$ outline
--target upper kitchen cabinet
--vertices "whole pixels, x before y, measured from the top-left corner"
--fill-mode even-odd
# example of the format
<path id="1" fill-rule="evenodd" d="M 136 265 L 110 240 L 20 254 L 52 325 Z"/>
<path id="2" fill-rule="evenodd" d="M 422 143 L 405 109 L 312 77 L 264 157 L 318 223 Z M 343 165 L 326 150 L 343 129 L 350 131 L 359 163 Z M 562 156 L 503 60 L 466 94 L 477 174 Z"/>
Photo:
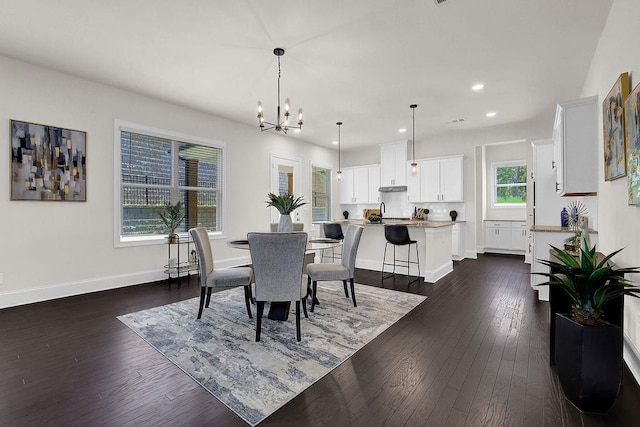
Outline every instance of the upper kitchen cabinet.
<path id="1" fill-rule="evenodd" d="M 463 193 L 463 155 L 422 160 L 418 166 L 420 177 L 420 201 L 425 202 L 462 202 L 464 198 Z"/>
<path id="2" fill-rule="evenodd" d="M 381 153 L 380 166 L 380 186 L 403 186 L 407 185 L 406 169 L 407 155 L 407 140 L 390 143 L 380 144 Z"/>
<path id="3" fill-rule="evenodd" d="M 354 204 L 375 203 L 379 201 L 379 192 L 378 194 L 380 170 L 379 165 L 370 165 L 372 166 L 351 167 L 342 169 L 342 177 L 339 184 L 340 194 L 339 200 L 340 204 Z"/>
<path id="4" fill-rule="evenodd" d="M 556 180 L 555 189 L 557 193 L 563 196 L 596 195 L 598 186 L 598 156 L 597 152 L 598 146 L 597 128 L 598 124 L 597 109 L 597 97 L 593 96 L 559 104 L 557 108 L 553 132 L 554 156 L 554 167 L 556 171 Z"/>

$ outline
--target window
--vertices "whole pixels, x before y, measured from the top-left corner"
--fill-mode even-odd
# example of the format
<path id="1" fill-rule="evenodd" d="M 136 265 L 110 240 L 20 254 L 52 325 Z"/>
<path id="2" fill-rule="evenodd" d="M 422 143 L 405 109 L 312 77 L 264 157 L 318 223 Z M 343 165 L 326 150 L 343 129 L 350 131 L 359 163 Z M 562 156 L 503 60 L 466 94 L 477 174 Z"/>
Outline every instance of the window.
<path id="1" fill-rule="evenodd" d="M 494 204 L 498 206 L 520 206 L 526 204 L 527 194 L 527 168 L 525 162 L 511 162 L 507 163 L 493 164 L 495 188 L 495 199 Z"/>
<path id="2" fill-rule="evenodd" d="M 120 212 L 118 229 L 121 242 L 128 241 L 151 240 L 156 236 L 166 234 L 158 213 L 160 208 L 167 202 L 174 204 L 181 200 L 184 207 L 185 219 L 176 232 L 183 233 L 196 226 L 203 226 L 210 232 L 222 232 L 222 205 L 223 147 L 218 143 L 135 126 L 121 124 L 117 126 L 119 139 L 120 192 L 117 204 Z"/>
<path id="3" fill-rule="evenodd" d="M 330 221 L 330 189 L 331 181 L 330 179 L 331 173 L 330 169 L 312 165 L 312 221 Z"/>

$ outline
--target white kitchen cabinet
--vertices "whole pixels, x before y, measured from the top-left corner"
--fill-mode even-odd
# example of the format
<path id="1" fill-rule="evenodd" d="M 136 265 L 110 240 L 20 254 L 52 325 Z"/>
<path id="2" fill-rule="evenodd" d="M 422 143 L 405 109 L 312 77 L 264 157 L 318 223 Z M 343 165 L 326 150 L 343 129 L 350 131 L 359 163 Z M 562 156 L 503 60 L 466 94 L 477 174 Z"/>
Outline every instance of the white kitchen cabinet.
<path id="1" fill-rule="evenodd" d="M 556 171 L 556 180 L 555 189 L 557 193 L 564 196 L 592 194 L 597 193 L 598 183 L 598 109 L 597 96 L 593 96 L 563 103 L 557 105 L 553 134 L 554 148 L 554 167 Z"/>
<path id="2" fill-rule="evenodd" d="M 520 222 L 516 223 L 512 223 L 511 234 L 511 245 L 510 249 L 519 251 L 526 252 L 527 240 L 527 228 L 525 222 Z"/>
<path id="3" fill-rule="evenodd" d="M 457 260 L 461 260 L 465 258 L 465 232 L 464 223 L 455 223 L 452 228 L 452 259 Z"/>
<path id="4" fill-rule="evenodd" d="M 422 202 L 463 202 L 463 156 L 453 156 L 442 158 L 426 159 L 419 162 L 420 184 L 420 198 Z"/>
<path id="5" fill-rule="evenodd" d="M 406 169 L 407 155 L 407 140 L 390 143 L 380 144 L 381 155 L 380 164 L 380 186 L 402 186 L 407 185 Z"/>
<path id="6" fill-rule="evenodd" d="M 509 222 L 493 221 L 485 221 L 485 249 L 492 249 L 511 250 L 511 225 Z"/>
<path id="7" fill-rule="evenodd" d="M 484 247 L 487 252 L 492 252 L 516 254 L 524 254 L 526 243 L 526 222 L 522 221 L 485 221 L 485 238 Z"/>
<path id="8" fill-rule="evenodd" d="M 342 168 L 342 178 L 339 185 L 340 191 L 340 195 L 339 200 L 340 204 L 355 204 L 374 203 L 378 201 L 378 190 L 377 178 L 379 175 L 379 169 L 377 165 L 369 166 Z M 372 191 L 371 180 L 375 185 L 375 193 Z"/>
<path id="9" fill-rule="evenodd" d="M 381 202 L 380 197 L 379 189 L 380 185 L 380 166 L 378 165 L 368 166 L 368 182 L 369 194 L 368 199 L 369 203 L 377 203 Z"/>

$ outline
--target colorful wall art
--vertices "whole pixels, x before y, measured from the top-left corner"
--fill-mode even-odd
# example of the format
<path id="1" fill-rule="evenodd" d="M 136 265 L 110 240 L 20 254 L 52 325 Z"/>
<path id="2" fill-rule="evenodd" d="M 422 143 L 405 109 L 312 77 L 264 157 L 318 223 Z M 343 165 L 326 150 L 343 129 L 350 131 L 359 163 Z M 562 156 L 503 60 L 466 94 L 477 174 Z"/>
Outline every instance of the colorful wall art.
<path id="1" fill-rule="evenodd" d="M 640 205 L 640 83 L 634 89 L 625 102 L 625 135 L 627 151 L 628 196 L 628 205 Z"/>
<path id="2" fill-rule="evenodd" d="M 624 112 L 623 114 L 624 103 L 629 93 L 629 73 L 622 73 L 606 97 L 603 102 L 603 130 L 604 152 L 604 176 L 606 181 L 616 179 L 626 175 L 626 158 L 624 124 Z"/>
<path id="3" fill-rule="evenodd" d="M 11 120 L 11 200 L 81 201 L 86 201 L 86 132 Z"/>

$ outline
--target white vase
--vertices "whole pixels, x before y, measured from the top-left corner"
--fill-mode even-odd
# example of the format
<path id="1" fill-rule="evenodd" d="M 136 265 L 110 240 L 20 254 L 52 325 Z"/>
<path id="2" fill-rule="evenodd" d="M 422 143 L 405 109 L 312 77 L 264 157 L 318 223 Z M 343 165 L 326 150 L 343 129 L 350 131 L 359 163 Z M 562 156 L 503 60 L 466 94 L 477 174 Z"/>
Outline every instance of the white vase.
<path id="1" fill-rule="evenodd" d="M 293 231 L 293 225 L 291 217 L 289 214 L 281 214 L 279 221 L 277 230 L 279 231 L 277 232 L 289 232 Z"/>

